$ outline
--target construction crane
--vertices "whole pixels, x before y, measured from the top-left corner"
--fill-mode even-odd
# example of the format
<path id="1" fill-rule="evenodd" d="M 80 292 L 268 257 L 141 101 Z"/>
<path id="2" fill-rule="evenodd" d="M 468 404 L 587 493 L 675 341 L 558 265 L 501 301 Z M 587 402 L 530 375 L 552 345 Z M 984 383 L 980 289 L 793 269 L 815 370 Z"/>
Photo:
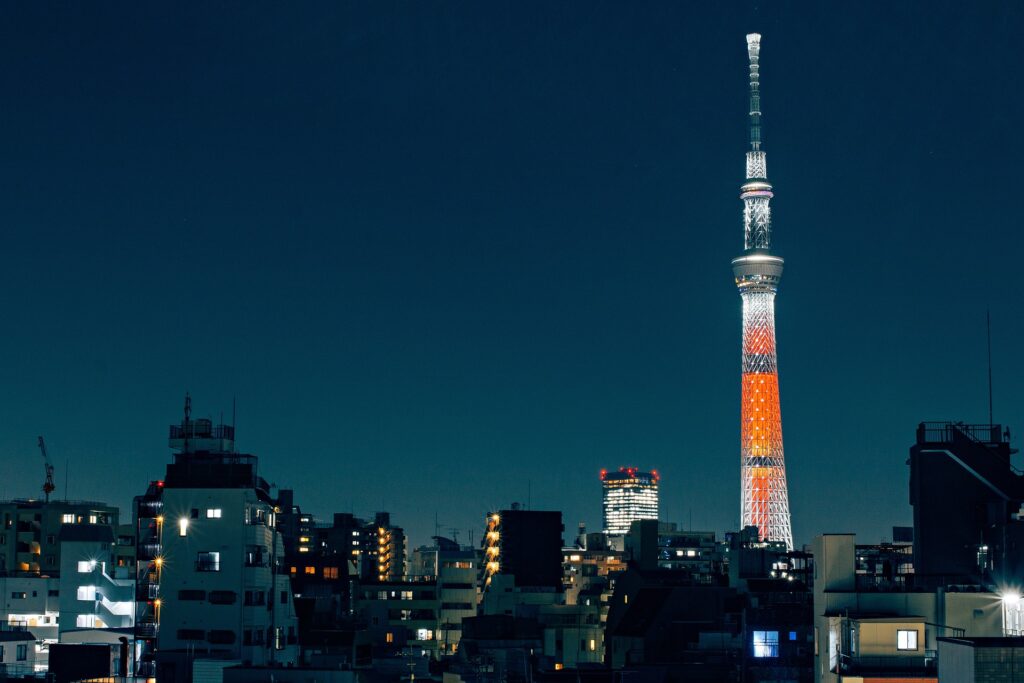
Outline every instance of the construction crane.
<path id="1" fill-rule="evenodd" d="M 49 501 L 50 494 L 55 490 L 55 486 L 53 478 L 54 468 L 49 459 L 43 436 L 38 436 L 38 446 L 41 452 L 44 462 L 46 479 L 42 487 L 47 504 Z"/>

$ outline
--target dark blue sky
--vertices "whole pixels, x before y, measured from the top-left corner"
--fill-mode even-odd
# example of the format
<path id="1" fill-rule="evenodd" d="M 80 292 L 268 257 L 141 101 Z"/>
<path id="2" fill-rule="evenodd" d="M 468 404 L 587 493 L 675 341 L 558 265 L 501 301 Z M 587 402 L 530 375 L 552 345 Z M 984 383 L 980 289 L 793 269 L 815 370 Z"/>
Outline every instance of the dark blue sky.
<path id="1" fill-rule="evenodd" d="M 36 495 L 43 476 L 34 437 L 47 436 L 63 493 L 68 459 L 71 495 L 122 504 L 164 472 L 167 424 L 179 419 L 184 392 L 192 391 L 196 415 L 228 415 L 237 394 L 240 449 L 260 455 L 262 472 L 317 515 L 388 508 L 419 544 L 433 531 L 435 511 L 443 528 L 480 529 L 485 511 L 531 495 L 533 507 L 563 509 L 569 537 L 579 519 L 600 528 L 598 470 L 627 464 L 660 469 L 663 518 L 721 532 L 739 523 L 740 304 L 728 263 L 742 249 L 740 186 L 746 137 L 746 31 L 761 31 L 764 135 L 774 185 L 775 248 L 788 260 L 777 307 L 783 417 L 795 538 L 799 544 L 824 531 L 855 531 L 874 542 L 909 520 L 906 454 L 920 419 L 986 419 L 984 309 L 993 309 L 996 420 L 1024 429 L 1018 340 L 1024 333 L 1015 255 L 1021 234 L 1019 35 L 1024 12 L 1020 3 L 777 3 L 721 9 L 714 3 L 363 3 L 304 4 L 8 4 L 0 9 L 0 303 L 4 307 L 0 337 L 0 497 Z"/>

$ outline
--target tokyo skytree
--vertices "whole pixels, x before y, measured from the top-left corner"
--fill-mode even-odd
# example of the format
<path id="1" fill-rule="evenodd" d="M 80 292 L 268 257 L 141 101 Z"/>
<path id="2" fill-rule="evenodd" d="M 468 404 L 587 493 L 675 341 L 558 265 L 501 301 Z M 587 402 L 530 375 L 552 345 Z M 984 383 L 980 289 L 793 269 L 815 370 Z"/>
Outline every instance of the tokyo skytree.
<path id="1" fill-rule="evenodd" d="M 753 33 L 746 36 L 750 73 L 750 104 L 749 109 L 750 149 L 746 154 L 746 180 L 740 190 L 743 203 L 744 253 L 732 261 L 732 268 L 742 301 L 743 321 L 742 357 L 741 454 L 741 527 L 756 526 L 762 540 L 782 542 L 791 550 L 793 543 L 784 457 L 777 365 L 774 314 L 774 300 L 783 270 L 784 260 L 771 252 L 771 223 L 770 200 L 773 196 L 772 186 L 767 179 L 765 151 L 761 147 L 759 61 L 761 35 Z"/>

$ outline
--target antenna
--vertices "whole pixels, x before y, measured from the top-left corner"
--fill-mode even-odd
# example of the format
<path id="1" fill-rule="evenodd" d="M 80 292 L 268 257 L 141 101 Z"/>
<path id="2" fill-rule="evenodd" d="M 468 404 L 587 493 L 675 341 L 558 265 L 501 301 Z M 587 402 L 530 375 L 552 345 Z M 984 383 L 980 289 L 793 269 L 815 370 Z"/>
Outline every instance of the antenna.
<path id="1" fill-rule="evenodd" d="M 754 152 L 759 150 L 761 141 L 760 124 L 760 118 L 761 114 L 760 107 L 759 78 L 759 55 L 761 34 L 751 33 L 746 36 L 748 52 L 750 75 L 750 104 L 749 108 L 750 126 L 750 138 L 751 148 Z"/>
<path id="2" fill-rule="evenodd" d="M 988 396 L 989 418 L 989 425 L 994 424 L 993 414 L 992 367 L 991 329 L 990 310 L 987 309 L 986 314 L 988 370 Z"/>
<path id="3" fill-rule="evenodd" d="M 182 453 L 189 453 L 189 440 L 191 405 L 191 400 L 190 393 L 186 392 L 184 408 L 183 435 L 183 446 Z"/>

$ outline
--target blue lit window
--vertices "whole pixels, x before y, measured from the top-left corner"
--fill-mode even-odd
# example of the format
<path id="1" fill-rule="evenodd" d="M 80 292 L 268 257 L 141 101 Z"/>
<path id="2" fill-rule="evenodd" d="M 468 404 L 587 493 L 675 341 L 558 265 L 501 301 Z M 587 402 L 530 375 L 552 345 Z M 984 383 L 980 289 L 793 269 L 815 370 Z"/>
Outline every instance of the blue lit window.
<path id="1" fill-rule="evenodd" d="M 792 641 L 796 641 L 797 639 L 797 632 L 793 631 L 789 631 L 789 640 Z"/>
<path id="2" fill-rule="evenodd" d="M 753 631 L 753 656 L 757 658 L 769 658 L 778 656 L 779 638 L 779 631 Z"/>

